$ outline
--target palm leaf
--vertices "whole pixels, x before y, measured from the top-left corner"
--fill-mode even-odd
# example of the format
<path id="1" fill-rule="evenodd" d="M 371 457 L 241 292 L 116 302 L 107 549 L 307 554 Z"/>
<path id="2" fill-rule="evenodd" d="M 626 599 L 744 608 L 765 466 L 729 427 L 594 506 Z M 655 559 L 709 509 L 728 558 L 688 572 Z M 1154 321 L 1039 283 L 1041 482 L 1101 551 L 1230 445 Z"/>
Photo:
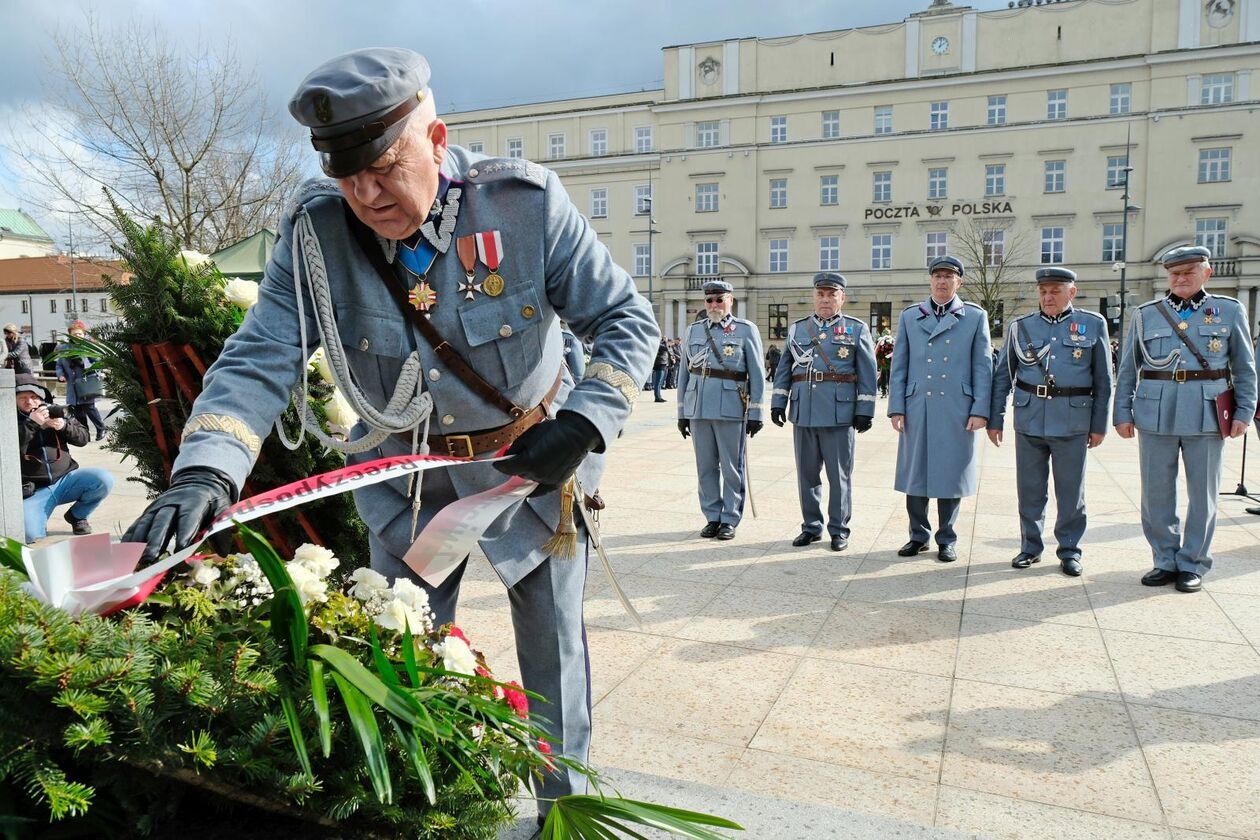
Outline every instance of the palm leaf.
<path id="1" fill-rule="evenodd" d="M 633 800 L 583 794 L 560 797 L 554 802 L 543 829 L 542 840 L 557 840 L 603 838 L 606 826 L 633 837 L 642 837 L 624 823 L 640 825 L 665 831 L 673 835 L 699 840 L 725 840 L 725 835 L 709 830 L 707 826 L 743 831 L 742 826 L 725 819 L 706 814 Z M 594 833 L 588 833 L 593 823 L 597 823 L 600 828 Z"/>
<path id="2" fill-rule="evenodd" d="M 7 537 L 0 536 L 0 564 L 20 574 L 24 579 L 27 575 L 21 554 L 22 544 Z"/>
<path id="3" fill-rule="evenodd" d="M 302 603 L 295 586 L 283 563 L 267 541 L 261 535 L 244 525 L 237 522 L 237 530 L 247 550 L 258 564 L 270 583 L 274 593 L 271 603 L 271 631 L 277 642 L 286 653 L 291 671 L 290 677 L 302 672 L 306 663 L 309 628 Z"/>
<path id="4" fill-rule="evenodd" d="M 392 787 L 384 743 L 370 703 L 367 697 L 352 684 L 334 670 L 332 677 L 345 705 L 351 726 L 359 738 L 365 757 L 366 768 L 378 801 L 384 804 L 392 803 Z"/>
<path id="5" fill-rule="evenodd" d="M 330 712 L 324 675 L 324 667 L 323 662 L 317 659 L 312 658 L 307 660 L 312 701 L 317 720 L 322 751 L 325 758 L 329 757 L 331 753 L 331 725 Z"/>
<path id="6" fill-rule="evenodd" d="M 417 732 L 414 728 L 408 728 L 391 718 L 391 722 L 410 762 L 411 766 L 422 786 L 426 797 L 431 805 L 436 804 L 436 788 L 430 765 Z"/>
<path id="7" fill-rule="evenodd" d="M 298 709 L 291 688 L 282 683 L 280 690 L 280 700 L 286 723 L 294 749 L 300 765 L 307 776 L 313 776 L 308 752 L 301 729 L 301 724 Z"/>

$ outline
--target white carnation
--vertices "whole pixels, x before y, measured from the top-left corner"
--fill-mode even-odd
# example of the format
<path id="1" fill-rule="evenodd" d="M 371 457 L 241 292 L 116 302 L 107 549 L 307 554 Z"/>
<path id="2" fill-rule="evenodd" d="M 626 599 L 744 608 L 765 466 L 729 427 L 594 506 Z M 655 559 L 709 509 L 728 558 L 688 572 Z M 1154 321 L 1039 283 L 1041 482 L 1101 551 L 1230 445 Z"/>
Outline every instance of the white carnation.
<path id="1" fill-rule="evenodd" d="M 188 268 L 195 269 L 204 264 L 210 261 L 210 257 L 200 252 L 192 250 L 180 250 L 179 255 Z"/>
<path id="2" fill-rule="evenodd" d="M 339 561 L 331 551 L 325 547 L 309 543 L 305 543 L 294 552 L 293 562 L 306 566 L 317 578 L 326 579 L 339 565 Z"/>
<path id="3" fill-rule="evenodd" d="M 395 631 L 400 633 L 409 628 L 414 636 L 428 633 L 425 615 L 411 608 L 401 599 L 395 598 L 390 600 L 384 610 L 374 616 L 375 623 L 382 628 Z"/>
<path id="4" fill-rule="evenodd" d="M 220 578 L 221 572 L 217 566 L 209 562 L 200 562 L 194 566 L 192 574 L 193 580 L 199 585 L 208 587 Z"/>
<path id="5" fill-rule="evenodd" d="M 286 563 L 286 568 L 293 582 L 299 596 L 304 605 L 313 601 L 324 602 L 327 598 L 327 583 L 307 566 L 297 562 Z"/>
<path id="6" fill-rule="evenodd" d="M 257 282 L 237 278 L 233 278 L 224 285 L 224 295 L 229 302 L 246 309 L 248 309 L 258 302 L 259 286 Z"/>
<path id="7" fill-rule="evenodd" d="M 443 666 L 447 671 L 464 674 L 471 676 L 475 675 L 477 664 L 476 658 L 471 649 L 463 640 L 455 636 L 449 636 L 434 649 L 442 656 Z"/>
<path id="8" fill-rule="evenodd" d="M 350 594 L 357 599 L 365 602 L 384 593 L 389 590 L 389 582 L 383 575 L 367 567 L 361 567 L 353 571 L 349 577 L 353 584 L 350 590 Z"/>
<path id="9" fill-rule="evenodd" d="M 325 403 L 325 410 L 329 423 L 346 430 L 350 429 L 359 421 L 359 417 L 350 405 L 343 393 L 338 389 L 334 389 L 331 395 Z"/>
<path id="10" fill-rule="evenodd" d="M 324 349 L 321 345 L 315 352 L 308 361 L 308 365 L 312 367 L 325 382 L 332 384 L 334 381 L 331 369 Z"/>

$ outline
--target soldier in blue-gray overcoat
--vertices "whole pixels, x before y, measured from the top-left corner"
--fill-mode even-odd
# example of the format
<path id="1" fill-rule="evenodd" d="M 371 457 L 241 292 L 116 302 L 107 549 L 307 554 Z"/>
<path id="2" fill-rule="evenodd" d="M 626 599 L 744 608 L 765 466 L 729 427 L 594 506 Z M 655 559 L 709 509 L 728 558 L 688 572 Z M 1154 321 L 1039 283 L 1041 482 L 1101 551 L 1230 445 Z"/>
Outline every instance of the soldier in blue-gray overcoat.
<path id="1" fill-rule="evenodd" d="M 874 347 L 869 329 L 861 320 L 841 313 L 848 281 L 836 272 L 819 272 L 813 279 L 814 314 L 791 324 L 774 375 L 771 420 L 780 427 L 789 419 L 793 424 L 793 436 L 802 519 L 801 531 L 792 544 L 800 547 L 820 540 L 824 524 L 821 508 L 822 487 L 821 472 L 825 469 L 829 486 L 827 526 L 831 549 L 838 552 L 847 548 L 852 507 L 851 476 L 853 467 L 855 434 L 870 430 L 874 413 L 876 381 Z"/>
<path id="2" fill-rule="evenodd" d="M 1237 299 L 1208 293 L 1204 288 L 1212 273 L 1208 248 L 1194 246 L 1171 249 L 1162 259 L 1170 290 L 1165 297 L 1138 306 L 1126 337 L 1117 379 L 1113 421 L 1119 436 L 1131 439 L 1137 431 L 1142 489 L 1141 516 L 1144 534 L 1152 549 L 1154 568 L 1141 578 L 1143 584 L 1156 587 L 1172 583 L 1182 592 L 1197 592 L 1212 565 L 1211 544 L 1215 528 L 1224 434 L 1235 438 L 1245 435 L 1257 409 L 1257 374 L 1246 309 Z M 1184 525 L 1178 514 L 1177 482 L 1179 458 L 1184 465 L 1188 503 Z M 1232 416 L 1220 418 L 1216 399 L 1232 385 L 1234 394 Z"/>
<path id="3" fill-rule="evenodd" d="M 700 507 L 707 521 L 700 533 L 701 537 L 731 540 L 742 517 L 746 491 L 746 437 L 755 436 L 762 428 L 762 404 L 765 382 L 762 341 L 754 323 L 732 316 L 733 286 L 722 279 L 704 283 L 706 317 L 691 324 L 682 339 L 678 386 L 678 429 L 684 438 L 692 437 L 697 466 Z"/>
<path id="4" fill-rule="evenodd" d="M 427 471 L 415 489 L 403 478 L 355 491 L 357 506 L 369 530 L 372 567 L 391 578 L 414 575 L 402 559 L 416 532 L 452 501 L 492 488 L 509 472 L 540 483 L 538 493 L 511 507 L 490 525 L 479 545 L 508 589 L 523 683 L 547 699 L 531 706 L 565 755 L 585 760 L 590 736 L 590 680 L 582 607 L 586 567 L 585 538 L 578 528 L 576 558 L 551 557 L 543 546 L 572 523 L 573 473 L 586 488 L 596 488 L 604 452 L 624 426 L 649 367 L 659 334 L 649 307 L 574 206 L 554 173 L 523 159 L 493 159 L 448 145 L 446 126 L 436 113 L 427 60 L 411 50 L 373 47 L 322 64 L 302 82 L 288 107 L 308 129 L 327 179 L 306 183 L 284 218 L 256 303 L 209 372 L 186 427 L 169 489 L 155 500 L 124 538 L 148 543 L 145 556 L 152 559 L 173 536 L 176 547 L 190 543 L 198 529 L 236 498 L 268 432 L 286 405 L 311 353 L 322 343 L 337 383 L 363 421 L 353 430 L 350 463 L 415 452 L 481 458 L 511 443 L 505 462 Z M 559 316 L 595 341 L 584 376 L 576 381 L 565 364 Z M 453 620 L 463 566 L 435 586 L 421 579 L 439 623 Z M 548 798 L 584 789 L 585 778 L 563 768 L 543 780 L 541 795 Z"/>
<path id="5" fill-rule="evenodd" d="M 1101 444 L 1106 434 L 1112 389 L 1109 338 L 1103 316 L 1072 307 L 1077 291 L 1075 272 L 1051 265 L 1035 271 L 1039 310 L 1012 321 L 995 368 L 988 436 L 996 446 L 1002 443 L 1007 399 L 1014 388 L 1016 465 L 1016 481 L 1022 541 L 1020 551 L 1012 561 L 1013 568 L 1027 568 L 1040 560 L 1044 545 L 1042 536 L 1050 472 L 1053 467 L 1057 511 L 1054 531 L 1061 570 L 1069 576 L 1079 576 L 1082 570 L 1080 541 L 1086 530 L 1085 475 L 1087 450 Z"/>
<path id="6" fill-rule="evenodd" d="M 932 533 L 928 518 L 929 499 L 938 499 L 937 558 L 946 563 L 957 559 L 955 526 L 962 498 L 976 492 L 977 456 L 975 432 L 984 428 L 989 417 L 993 368 L 987 313 L 974 303 L 961 301 L 957 293 L 963 282 L 964 266 L 959 259 L 948 255 L 934 259 L 929 266 L 931 294 L 928 299 L 901 312 L 891 367 L 888 416 L 899 435 L 895 489 L 906 494 L 910 524 L 908 541 L 897 554 L 911 557 L 927 549 Z"/>

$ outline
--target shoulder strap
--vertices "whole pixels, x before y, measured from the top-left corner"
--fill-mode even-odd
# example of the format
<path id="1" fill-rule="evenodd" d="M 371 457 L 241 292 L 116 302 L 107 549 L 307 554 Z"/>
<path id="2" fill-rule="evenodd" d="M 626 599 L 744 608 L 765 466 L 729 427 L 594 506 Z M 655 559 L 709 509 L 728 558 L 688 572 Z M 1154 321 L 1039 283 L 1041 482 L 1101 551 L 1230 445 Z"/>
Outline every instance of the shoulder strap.
<path id="1" fill-rule="evenodd" d="M 344 200 L 342 204 L 348 225 L 360 249 L 372 265 L 405 319 L 412 323 L 441 360 L 471 390 L 487 402 L 503 411 L 509 416 L 516 419 L 524 415 L 526 411 L 518 406 L 482 377 L 458 355 L 432 324 L 408 303 L 406 295 L 384 256 L 370 229 L 356 216 Z"/>
<path id="2" fill-rule="evenodd" d="M 710 348 L 714 356 L 720 367 L 726 368 L 726 364 L 722 361 L 722 354 L 719 350 L 712 336 L 711 325 L 705 325 L 704 332 Z"/>
<path id="3" fill-rule="evenodd" d="M 834 372 L 834 368 L 827 356 L 826 351 L 821 347 L 820 331 L 814 331 L 811 335 L 811 344 L 815 349 L 815 355 L 819 355 L 829 372 Z"/>
<path id="4" fill-rule="evenodd" d="M 1211 369 L 1208 361 L 1195 345 L 1189 340 L 1172 316 L 1167 307 L 1162 302 L 1155 305 L 1155 307 L 1173 329 L 1173 331 L 1183 343 L 1192 353 L 1200 365 L 1202 369 L 1207 370 Z"/>

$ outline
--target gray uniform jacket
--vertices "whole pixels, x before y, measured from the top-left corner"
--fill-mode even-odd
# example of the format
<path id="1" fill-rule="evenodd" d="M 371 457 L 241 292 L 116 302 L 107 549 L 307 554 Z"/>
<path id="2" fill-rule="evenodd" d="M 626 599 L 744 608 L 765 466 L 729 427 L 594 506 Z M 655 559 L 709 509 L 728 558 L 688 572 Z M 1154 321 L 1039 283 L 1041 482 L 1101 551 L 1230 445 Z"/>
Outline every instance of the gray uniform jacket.
<path id="1" fill-rule="evenodd" d="M 1168 435 L 1219 434 L 1215 398 L 1228 387 L 1226 379 L 1174 381 L 1141 378 L 1140 370 L 1198 370 L 1202 367 L 1156 308 L 1161 306 L 1172 313 L 1174 322 L 1188 324 L 1183 334 L 1192 341 L 1213 368 L 1230 368 L 1236 399 L 1234 419 L 1249 424 L 1256 412 L 1257 377 L 1245 306 L 1233 298 L 1206 293 L 1198 308 L 1181 314 L 1173 311 L 1165 298 L 1138 306 L 1127 335 L 1118 373 L 1113 423 L 1134 423 L 1138 430 Z"/>
<path id="2" fill-rule="evenodd" d="M 860 319 L 839 315 L 824 323 L 814 315 L 795 321 L 791 326 L 775 371 L 772 401 L 772 408 L 787 408 L 788 418 L 793 424 L 804 427 L 852 426 L 854 415 L 873 417 L 875 410 L 876 373 L 873 342 L 868 328 Z M 792 382 L 792 376 L 805 373 L 814 375 L 832 373 L 856 376 L 856 382 L 816 381 Z"/>
<path id="3" fill-rule="evenodd" d="M 650 366 L 659 333 L 650 309 L 627 273 L 616 265 L 551 170 L 521 159 L 490 159 L 450 146 L 441 173 L 463 190 L 449 251 L 439 255 L 426 277 L 439 296 L 430 322 L 460 356 L 519 407 L 537 406 L 562 371 L 563 381 L 553 405 L 580 413 L 598 429 L 605 447 L 614 441 L 626 422 Z M 382 408 L 393 391 L 405 358 L 415 349 L 423 362 L 424 384 L 434 403 L 429 433 L 454 434 L 501 427 L 510 421 L 503 411 L 480 398 L 449 370 L 400 312 L 348 228 L 336 183 L 317 179 L 305 185 L 285 217 L 255 305 L 205 377 L 204 391 L 195 404 L 174 469 L 206 464 L 226 471 L 239 487 L 249 473 L 261 441 L 288 402 L 290 392 L 315 344 L 309 294 L 302 290 L 307 319 L 307 347 L 300 346 L 293 276 L 293 230 L 299 214 L 308 214 L 323 252 L 337 326 L 354 380 L 376 408 Z M 550 493 L 513 506 L 490 527 L 480 545 L 509 587 L 544 560 L 541 545 L 559 520 L 559 493 Z M 454 242 L 459 236 L 495 230 L 502 236 L 504 290 L 497 297 L 482 293 L 467 301 L 457 288 L 464 278 Z M 356 500 L 367 524 L 389 551 L 401 557 L 410 541 L 406 478 L 362 490 Z M 575 383 L 564 365 L 561 316 L 580 334 L 594 336 L 593 354 L 583 379 Z M 486 464 L 449 470 L 450 481 L 461 498 L 503 482 L 503 474 Z M 577 472 L 585 487 L 597 488 L 603 456 L 591 455 Z M 410 453 L 410 443 L 393 436 L 362 458 Z M 477 280 L 485 279 L 486 267 L 478 263 Z M 395 275 L 408 276 L 395 261 Z"/>
<path id="4" fill-rule="evenodd" d="M 1112 389 L 1109 339 L 1106 323 L 1101 315 L 1072 308 L 1051 323 L 1039 311 L 1018 318 L 1009 325 L 1006 341 L 995 366 L 989 429 L 1003 430 L 1007 399 L 1013 389 L 1014 421 L 1017 432 L 1040 437 L 1064 437 L 1091 433 L 1106 434 Z M 1014 380 L 1036 387 L 1046 385 L 1047 371 L 1058 388 L 1091 388 L 1094 394 L 1047 398 L 1014 386 Z"/>
<path id="5" fill-rule="evenodd" d="M 978 305 L 955 298 L 946 314 L 937 319 L 930 300 L 907 308 L 901 313 L 890 372 L 888 416 L 905 416 L 905 430 L 900 436 L 894 489 L 909 495 L 936 498 L 957 498 L 975 493 L 977 472 L 976 433 L 965 431 L 968 416 L 989 417 L 993 369 L 987 314 Z"/>
<path id="6" fill-rule="evenodd" d="M 760 335 L 755 325 L 744 319 L 728 316 L 722 323 L 714 325 L 706 317 L 688 326 L 683 346 L 684 359 L 680 359 L 677 388 L 680 396 L 678 413 L 679 419 L 726 420 L 742 420 L 745 416 L 741 392 L 749 397 L 747 420 L 761 421 L 765 382 L 764 357 Z M 738 380 L 705 376 L 688 368 L 705 369 L 742 373 L 745 377 Z"/>

